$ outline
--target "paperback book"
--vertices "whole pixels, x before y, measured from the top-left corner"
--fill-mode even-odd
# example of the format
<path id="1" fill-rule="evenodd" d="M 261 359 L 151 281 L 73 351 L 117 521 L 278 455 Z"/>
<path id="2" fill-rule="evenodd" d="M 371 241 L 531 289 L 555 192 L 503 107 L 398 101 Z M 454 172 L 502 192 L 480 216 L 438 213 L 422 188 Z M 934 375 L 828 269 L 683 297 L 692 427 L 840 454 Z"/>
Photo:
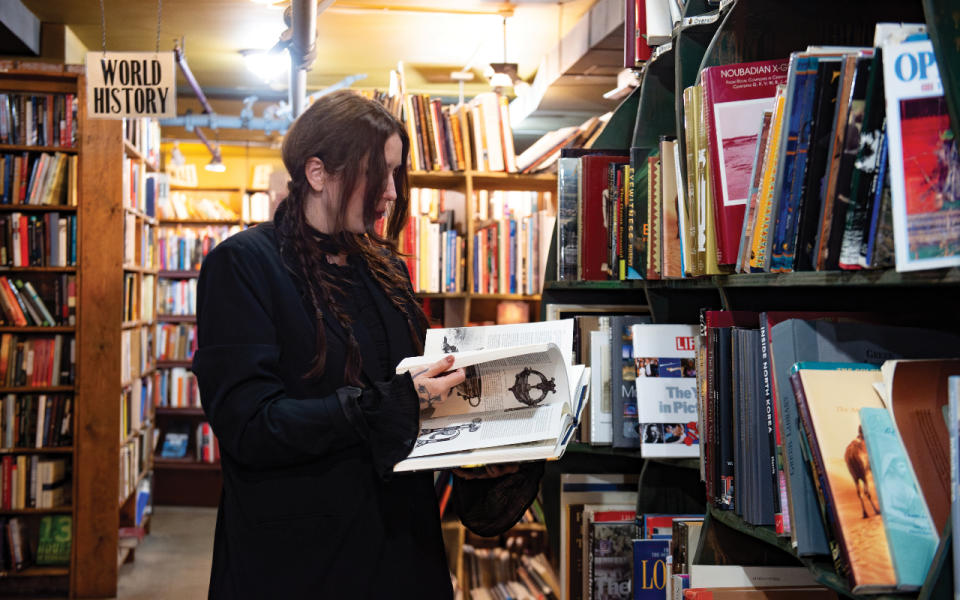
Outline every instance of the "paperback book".
<path id="1" fill-rule="evenodd" d="M 645 457 L 699 457 L 699 437 L 697 421 L 696 368 L 695 345 L 696 325 L 662 325 L 640 324 L 633 326 L 633 357 L 636 374 L 637 412 L 640 426 L 641 444 L 641 455 Z"/>
<path id="2" fill-rule="evenodd" d="M 960 266 L 960 158 L 958 154 L 956 133 L 951 130 L 948 109 L 934 52 L 929 39 L 911 40 L 900 43 L 890 43 L 883 46 L 889 165 L 892 196 L 896 270 L 906 271 Z"/>

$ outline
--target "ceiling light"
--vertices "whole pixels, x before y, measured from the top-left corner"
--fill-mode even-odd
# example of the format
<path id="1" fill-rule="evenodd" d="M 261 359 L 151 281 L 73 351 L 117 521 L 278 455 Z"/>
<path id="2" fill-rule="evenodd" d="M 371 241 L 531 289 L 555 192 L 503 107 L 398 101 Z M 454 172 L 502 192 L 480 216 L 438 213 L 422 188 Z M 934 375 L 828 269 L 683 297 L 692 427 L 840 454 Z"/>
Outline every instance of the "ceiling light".
<path id="1" fill-rule="evenodd" d="M 222 162 L 220 155 L 217 153 L 212 157 L 210 162 L 204 166 L 205 170 L 213 172 L 222 173 L 226 171 L 226 166 Z"/>
<path id="2" fill-rule="evenodd" d="M 177 167 L 183 166 L 186 162 L 185 158 L 181 150 L 177 141 L 174 141 L 173 146 L 170 152 L 170 165 Z"/>
<path id="3" fill-rule="evenodd" d="M 498 88 L 509 88 L 513 86 L 513 81 L 507 73 L 501 72 L 494 72 L 489 81 L 491 87 Z"/>
<path id="4" fill-rule="evenodd" d="M 290 61 L 287 52 L 282 51 L 254 50 L 241 50 L 240 52 L 243 57 L 246 68 L 259 79 L 268 84 L 277 81 L 285 80 L 288 76 L 290 65 Z"/>

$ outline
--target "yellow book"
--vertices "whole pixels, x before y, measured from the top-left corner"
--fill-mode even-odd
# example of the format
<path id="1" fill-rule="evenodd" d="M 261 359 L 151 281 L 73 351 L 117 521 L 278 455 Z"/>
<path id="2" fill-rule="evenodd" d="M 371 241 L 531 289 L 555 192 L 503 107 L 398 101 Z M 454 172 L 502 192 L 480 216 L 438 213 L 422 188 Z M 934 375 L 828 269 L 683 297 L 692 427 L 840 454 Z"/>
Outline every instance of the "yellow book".
<path id="1" fill-rule="evenodd" d="M 781 127 L 784 116 L 786 86 L 780 85 L 777 90 L 774 106 L 773 119 L 770 132 L 770 138 L 767 146 L 763 172 L 756 210 L 756 220 L 752 238 L 749 264 L 751 269 L 762 270 L 765 263 L 765 257 L 770 251 L 770 236 L 773 226 L 773 198 L 778 161 L 779 147 L 781 140 Z"/>
<path id="2" fill-rule="evenodd" d="M 695 199 L 695 206 L 696 238 L 695 242 L 697 275 L 707 274 L 707 231 L 710 225 L 707 211 L 712 206 L 711 185 L 709 168 L 709 147 L 706 134 L 705 117 L 703 110 L 703 91 L 701 85 L 693 86 L 693 114 L 695 118 L 694 133 L 694 150 L 696 158 L 694 195 Z"/>
<path id="3" fill-rule="evenodd" d="M 690 276 L 697 275 L 696 254 L 696 235 L 697 230 L 696 191 L 696 119 L 694 109 L 694 99 L 695 91 L 693 86 L 684 89 L 683 95 L 685 152 L 686 166 L 684 175 L 686 183 L 685 193 L 682 199 L 684 206 L 684 267 L 685 275 Z"/>

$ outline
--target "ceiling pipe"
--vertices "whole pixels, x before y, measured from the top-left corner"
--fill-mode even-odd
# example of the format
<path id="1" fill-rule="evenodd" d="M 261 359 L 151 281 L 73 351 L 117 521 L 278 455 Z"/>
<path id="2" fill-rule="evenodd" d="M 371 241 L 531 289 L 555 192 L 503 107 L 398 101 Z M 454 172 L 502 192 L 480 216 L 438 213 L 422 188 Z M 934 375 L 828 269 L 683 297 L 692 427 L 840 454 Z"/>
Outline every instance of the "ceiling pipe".
<path id="1" fill-rule="evenodd" d="M 174 50 L 174 58 L 191 88 L 204 109 L 205 113 L 213 114 L 214 111 L 189 67 L 182 49 L 179 45 L 175 45 Z"/>
<path id="2" fill-rule="evenodd" d="M 194 132 L 197 136 L 204 144 L 210 152 L 215 162 L 220 162 L 222 159 L 219 146 L 213 146 L 211 143 L 199 127 L 195 127 Z"/>
<path id="3" fill-rule="evenodd" d="M 293 0 L 289 8 L 290 15 L 288 24 L 291 32 L 291 42 L 289 48 L 289 53 L 291 62 L 289 92 L 289 101 L 294 119 L 298 117 L 304 109 L 306 93 L 306 71 L 313 63 L 316 53 L 317 0 Z"/>

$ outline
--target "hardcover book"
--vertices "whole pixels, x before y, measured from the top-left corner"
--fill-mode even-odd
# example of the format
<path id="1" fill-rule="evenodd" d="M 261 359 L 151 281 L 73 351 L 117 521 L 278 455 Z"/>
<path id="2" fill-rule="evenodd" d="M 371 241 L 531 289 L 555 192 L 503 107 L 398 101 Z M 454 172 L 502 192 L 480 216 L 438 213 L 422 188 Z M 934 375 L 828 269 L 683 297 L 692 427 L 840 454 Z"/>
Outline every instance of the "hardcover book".
<path id="1" fill-rule="evenodd" d="M 642 324 L 633 326 L 633 365 L 636 375 L 637 412 L 641 437 L 641 455 L 645 457 L 699 457 L 699 433 L 697 419 L 695 348 L 696 327 L 691 325 L 661 325 Z"/>
<path id="2" fill-rule="evenodd" d="M 889 165 L 892 196 L 896 270 L 904 271 L 960 266 L 960 228 L 956 225 L 960 217 L 960 159 L 958 155 L 956 133 L 951 130 L 947 104 L 931 42 L 927 39 L 900 43 L 890 43 L 883 46 Z"/>
<path id="3" fill-rule="evenodd" d="M 632 596 L 634 600 L 661 600 L 666 598 L 666 561 L 670 553 L 670 539 L 633 539 L 633 568 L 634 592 Z"/>
<path id="4" fill-rule="evenodd" d="M 591 600 L 628 600 L 632 597 L 633 555 L 632 542 L 636 536 L 636 528 L 633 517 L 633 512 L 611 511 L 610 513 L 594 512 L 588 516 L 585 509 L 585 523 L 588 529 L 587 547 L 589 554 L 587 565 L 589 571 L 590 595 Z M 624 519 L 625 515 L 630 515 L 630 519 Z"/>
<path id="5" fill-rule="evenodd" d="M 627 163 L 626 155 L 605 155 L 590 155 L 581 157 L 579 212 L 578 216 L 580 223 L 577 242 L 579 250 L 579 278 L 583 280 L 607 280 L 607 275 L 603 268 L 607 257 L 607 242 L 609 234 L 608 222 L 606 218 L 608 204 L 614 200 L 609 197 L 607 166 L 613 162 Z"/>
<path id="6" fill-rule="evenodd" d="M 36 560 L 36 565 L 64 565 L 69 564 L 70 559 L 72 535 L 72 515 L 44 515 L 40 521 L 37 545 Z"/>
<path id="7" fill-rule="evenodd" d="M 421 410 L 420 433 L 409 456 L 393 468 L 397 472 L 559 458 L 565 450 L 580 419 L 589 387 L 589 368 L 572 364 L 573 342 L 573 319 L 562 321 L 466 328 L 432 329 L 428 331 L 423 356 L 404 359 L 396 368 L 397 373 L 417 373 L 449 354 L 455 357 L 450 369 L 465 368 L 466 380 L 451 391 L 450 398 L 437 402 L 429 402 Z"/>
<path id="8" fill-rule="evenodd" d="M 777 85 L 786 83 L 788 60 L 773 60 L 704 68 L 701 76 L 708 141 L 710 148 L 715 217 L 717 225 L 717 260 L 719 264 L 733 264 L 736 260 L 745 206 L 748 199 L 753 158 L 763 110 L 772 110 Z"/>
<path id="9" fill-rule="evenodd" d="M 795 375 L 791 380 L 805 431 L 811 466 L 814 472 L 823 511 L 828 520 L 839 550 L 833 555 L 837 564 L 848 568 L 848 575 L 853 593 L 874 593 L 897 590 L 897 579 L 891 559 L 883 516 L 877 503 L 876 486 L 858 412 L 865 407 L 884 408 L 872 385 L 882 381 L 879 369 L 872 365 L 861 363 L 834 363 L 800 362 L 791 369 Z"/>
<path id="10" fill-rule="evenodd" d="M 634 384 L 635 374 L 633 347 L 633 325 L 650 322 L 650 318 L 643 316 L 611 316 L 610 321 L 610 383 L 613 417 L 613 436 L 612 443 L 613 447 L 630 448 L 640 447 L 641 441 L 637 417 L 638 411 L 636 388 Z"/>
<path id="11" fill-rule="evenodd" d="M 889 412 L 882 408 L 860 408 L 861 425 L 885 527 L 889 548 L 897 578 L 898 590 L 903 591 L 915 591 L 921 587 L 937 550 L 939 538 L 909 459 Z"/>

